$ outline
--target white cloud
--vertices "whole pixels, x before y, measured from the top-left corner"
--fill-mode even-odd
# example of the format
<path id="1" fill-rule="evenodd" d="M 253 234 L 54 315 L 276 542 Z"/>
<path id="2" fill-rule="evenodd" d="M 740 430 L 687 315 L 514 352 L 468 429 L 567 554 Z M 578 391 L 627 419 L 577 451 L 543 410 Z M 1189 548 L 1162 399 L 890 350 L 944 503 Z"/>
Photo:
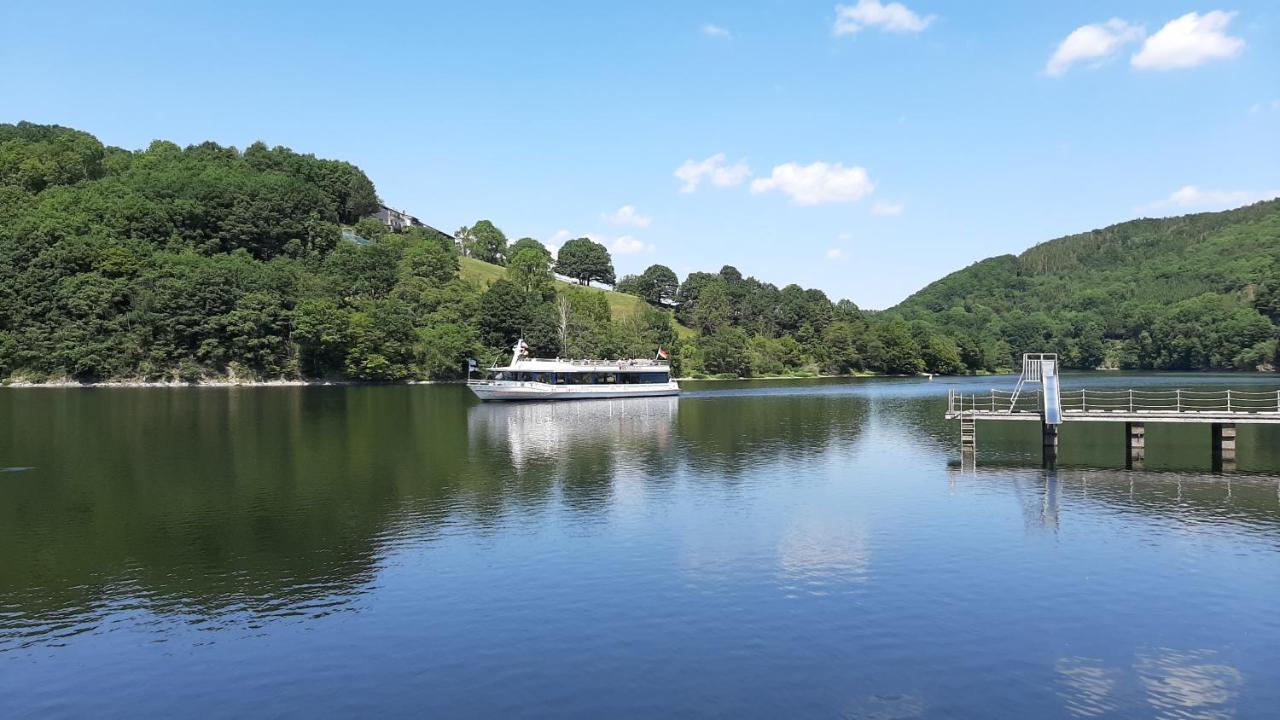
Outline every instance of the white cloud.
<path id="1" fill-rule="evenodd" d="M 616 238 L 607 244 L 611 252 L 616 255 L 624 255 L 645 253 L 654 251 L 654 246 L 629 235 L 624 235 Z"/>
<path id="2" fill-rule="evenodd" d="M 883 4 L 878 0 L 860 0 L 855 6 L 837 5 L 833 34 L 837 36 L 857 33 L 865 27 L 877 27 L 884 31 L 917 33 L 926 29 L 936 19 L 935 15 L 921 16 L 900 3 L 894 2 Z"/>
<path id="3" fill-rule="evenodd" d="M 744 160 L 732 165 L 725 165 L 726 154 L 718 153 L 701 161 L 687 160 L 672 173 L 685 184 L 679 190 L 683 193 L 693 193 L 704 180 L 709 180 L 714 186 L 725 187 L 740 185 L 752 173 Z"/>
<path id="4" fill-rule="evenodd" d="M 1141 26 L 1128 23 L 1118 18 L 1113 18 L 1104 23 L 1083 25 L 1070 33 L 1059 45 L 1046 66 L 1045 71 L 1049 76 L 1061 76 L 1075 63 L 1085 61 L 1100 61 L 1112 55 L 1124 45 L 1140 40 L 1144 34 L 1144 30 Z"/>
<path id="5" fill-rule="evenodd" d="M 708 37 L 723 38 L 728 38 L 732 37 L 732 33 L 728 29 L 711 23 L 707 23 L 702 26 L 702 33 Z"/>
<path id="6" fill-rule="evenodd" d="M 796 205 L 806 206 L 835 202 L 855 202 L 873 191 L 874 185 L 869 178 L 866 169 L 858 166 L 846 168 L 840 163 L 832 164 L 820 161 L 804 166 L 794 162 L 775 166 L 770 177 L 757 179 L 751 184 L 751 192 L 756 193 L 778 190 L 791 197 Z"/>
<path id="7" fill-rule="evenodd" d="M 585 233 L 574 235 L 565 230 L 559 230 L 546 245 L 555 253 L 559 246 L 571 239 L 582 237 L 605 246 L 613 255 L 629 255 L 654 252 L 655 248 L 653 244 L 647 243 L 631 235 L 612 236 L 595 233 Z"/>
<path id="8" fill-rule="evenodd" d="M 1175 208 L 1181 210 L 1209 210 L 1233 208 L 1280 196 L 1280 191 L 1261 192 L 1251 191 L 1203 189 L 1193 185 L 1186 185 L 1173 192 L 1166 198 L 1139 208 L 1139 212 L 1147 212 Z"/>
<path id="9" fill-rule="evenodd" d="M 887 201 L 880 201 L 873 204 L 871 208 L 872 215 L 887 216 L 894 216 L 901 215 L 904 210 L 904 205 L 900 203 L 896 203 Z"/>
<path id="10" fill-rule="evenodd" d="M 616 211 L 612 213 L 601 215 L 605 221 L 615 225 L 646 227 L 651 223 L 651 217 L 642 215 L 631 205 L 624 205 Z"/>
<path id="11" fill-rule="evenodd" d="M 826 251 L 825 255 L 827 259 L 834 260 L 838 260 L 842 259 L 844 255 L 843 251 L 839 248 L 831 248 Z"/>
<path id="12" fill-rule="evenodd" d="M 1275 111 L 1280 109 L 1280 98 L 1269 102 L 1263 102 L 1255 103 L 1250 109 L 1250 114 L 1257 114 L 1269 110 Z"/>
<path id="13" fill-rule="evenodd" d="M 1170 21 L 1156 33 L 1147 38 L 1140 51 L 1132 56 L 1131 65 L 1138 69 L 1162 70 L 1193 67 L 1211 60 L 1230 58 L 1239 54 L 1247 44 L 1243 39 L 1227 35 L 1225 31 L 1236 13 L 1215 10 L 1202 15 L 1192 12 Z"/>
<path id="14" fill-rule="evenodd" d="M 573 237 L 567 229 L 560 229 L 551 236 L 544 244 L 551 253 L 553 257 L 557 254 L 560 247 L 567 241 Z"/>

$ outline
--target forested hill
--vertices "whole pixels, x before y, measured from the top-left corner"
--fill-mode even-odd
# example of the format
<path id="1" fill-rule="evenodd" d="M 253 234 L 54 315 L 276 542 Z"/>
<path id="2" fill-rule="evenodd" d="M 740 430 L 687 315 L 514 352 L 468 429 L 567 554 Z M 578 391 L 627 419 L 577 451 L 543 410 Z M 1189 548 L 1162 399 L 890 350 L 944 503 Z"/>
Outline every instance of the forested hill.
<path id="1" fill-rule="evenodd" d="M 497 358 L 522 333 L 540 354 L 650 356 L 659 345 L 675 346 L 676 329 L 669 310 L 654 309 L 636 297 L 623 318 L 613 318 L 609 293 L 555 283 L 550 252 L 529 237 L 511 244 L 493 223 L 481 220 L 452 238 L 422 226 L 394 232 L 374 216 L 380 205 L 373 182 L 355 165 L 255 143 L 242 150 L 209 142 L 183 147 L 161 140 L 138 152 L 106 146 L 89 133 L 63 127 L 20 123 L 0 126 L 0 380 L 40 381 L 277 379 L 320 378 L 390 381 L 464 376 L 467 358 Z M 583 238 L 568 242 L 555 268 L 587 281 L 612 280 L 612 268 L 604 247 Z M 461 272 L 462 261 L 499 263 L 495 276 L 478 280 Z"/>
<path id="2" fill-rule="evenodd" d="M 961 344 L 995 359 L 1024 351 L 1058 351 L 1068 366 L 1082 368 L 1105 366 L 1140 369 L 1250 369 L 1275 363 L 1276 322 L 1280 320 L 1280 199 L 1227 211 L 1161 219 L 1141 219 L 1041 243 L 1018 256 L 1006 255 L 986 259 L 925 287 L 888 312 L 909 319 L 928 321 L 961 339 Z"/>
<path id="3" fill-rule="evenodd" d="M 510 242 L 495 223 L 483 219 L 448 236 L 427 227 L 390 228 L 376 215 L 381 207 L 374 184 L 356 165 L 256 143 L 242 150 L 209 142 L 183 147 L 160 140 L 137 152 L 104 145 L 91 134 L 65 127 L 0 123 L 0 381 L 349 379 L 379 381 L 460 378 L 470 359 L 498 359 L 522 336 L 540 357 L 650 357 L 663 346 L 682 375 L 738 376 L 992 371 L 1014 368 L 1021 352 L 1058 351 L 1070 368 L 1251 369 L 1275 365 L 1280 283 L 1280 203 L 1265 203 L 1230 212 L 1134 222 L 1046 243 L 1023 254 L 986 260 L 931 285 L 890 311 L 872 314 L 817 290 L 747 278 L 731 265 L 681 278 L 663 264 L 617 279 L 607 248 L 585 237 L 569 240 L 554 254 L 532 237 Z M 610 284 L 617 293 L 583 287 Z"/>

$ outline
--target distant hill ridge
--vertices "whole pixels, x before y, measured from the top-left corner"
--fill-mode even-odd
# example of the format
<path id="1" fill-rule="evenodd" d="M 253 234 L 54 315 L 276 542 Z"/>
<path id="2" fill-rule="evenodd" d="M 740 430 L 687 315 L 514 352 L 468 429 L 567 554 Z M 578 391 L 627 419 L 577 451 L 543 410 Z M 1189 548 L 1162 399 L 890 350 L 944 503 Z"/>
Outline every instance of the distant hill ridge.
<path id="1" fill-rule="evenodd" d="M 1040 243 L 1017 256 L 1005 255 L 985 259 L 926 286 L 887 312 L 910 318 L 932 316 L 944 326 L 976 328 L 983 323 L 1000 322 L 1006 341 L 1035 343 L 1063 350 L 1078 367 L 1093 367 L 1098 352 L 1079 353 L 1079 344 L 1101 343 L 1102 364 L 1120 367 L 1186 369 L 1209 367 L 1240 368 L 1273 362 L 1275 334 L 1276 297 L 1280 284 L 1280 198 L 1226 211 L 1159 219 L 1139 219 Z M 1162 339 L 1155 335 L 1199 320 L 1203 337 L 1231 328 L 1247 346 L 1231 341 L 1213 350 L 1195 338 Z"/>

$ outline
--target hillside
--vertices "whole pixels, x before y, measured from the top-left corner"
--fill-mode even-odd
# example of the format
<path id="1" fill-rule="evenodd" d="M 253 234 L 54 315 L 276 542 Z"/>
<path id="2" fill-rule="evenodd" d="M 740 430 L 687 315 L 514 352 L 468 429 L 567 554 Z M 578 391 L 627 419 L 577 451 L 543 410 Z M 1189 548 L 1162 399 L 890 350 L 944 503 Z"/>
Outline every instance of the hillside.
<path id="1" fill-rule="evenodd" d="M 1014 356 L 1021 351 L 1058 350 L 1069 365 L 1167 369 L 1248 368 L 1274 362 L 1278 294 L 1280 290 L 1280 199 L 1232 210 L 1163 219 L 1141 219 L 1041 243 L 1018 255 L 991 257 L 930 284 L 887 312 L 909 319 L 926 320 L 981 344 L 1008 343 Z"/>
<path id="2" fill-rule="evenodd" d="M 106 146 L 89 133 L 62 127 L 21 123 L 0 126 L 0 381 L 126 380 L 175 381 L 318 378 L 387 381 L 465 377 L 468 360 L 497 358 L 521 335 L 537 353 L 593 357 L 641 357 L 678 344 L 681 331 L 668 311 L 648 307 L 638 298 L 556 282 L 548 264 L 536 261 L 498 269 L 461 256 L 454 240 L 428 228 L 391 229 L 375 216 L 380 205 L 373 182 L 356 166 L 257 142 L 242 150 L 209 142 L 183 147 L 160 140 L 137 152 Z M 508 241 L 491 222 L 478 221 L 474 236 L 504 251 Z"/>
<path id="3" fill-rule="evenodd" d="M 614 321 L 639 317 L 650 306 L 638 296 L 597 288 L 580 286 L 572 283 L 557 279 L 554 286 L 561 292 L 575 292 L 602 293 L 606 299 Z M 507 273 L 506 268 L 469 257 L 460 257 L 460 277 L 482 291 L 496 281 L 506 277 Z M 695 331 L 673 320 L 674 328 L 680 337 L 691 337 Z"/>
<path id="4" fill-rule="evenodd" d="M 821 291 L 745 277 L 732 265 L 679 278 L 657 264 L 630 281 L 662 282 L 675 310 L 650 306 L 641 297 L 563 282 L 553 277 L 552 266 L 575 265 L 582 277 L 613 278 L 608 249 L 585 238 L 570 240 L 553 256 L 534 238 L 512 241 L 489 219 L 460 230 L 457 240 L 426 228 L 390 229 L 374 215 L 380 206 L 374 184 L 357 166 L 258 142 L 241 149 L 209 142 L 183 147 L 160 140 L 137 152 L 106 146 L 88 132 L 21 122 L 0 127 L 0 381 L 196 380 L 302 378 L 396 381 L 465 376 L 468 359 L 497 359 L 521 336 L 541 356 L 643 357 L 667 347 L 677 371 L 690 375 L 744 376 L 873 373 L 962 373 L 1012 368 L 1021 352 L 1059 352 L 1068 368 L 1247 369 L 1274 367 L 1280 302 L 1280 201 L 1227 212 L 1132 222 L 1044 243 L 1020 255 L 991 258 L 933 283 L 890 311 L 866 314 L 846 299 L 835 303 Z"/>

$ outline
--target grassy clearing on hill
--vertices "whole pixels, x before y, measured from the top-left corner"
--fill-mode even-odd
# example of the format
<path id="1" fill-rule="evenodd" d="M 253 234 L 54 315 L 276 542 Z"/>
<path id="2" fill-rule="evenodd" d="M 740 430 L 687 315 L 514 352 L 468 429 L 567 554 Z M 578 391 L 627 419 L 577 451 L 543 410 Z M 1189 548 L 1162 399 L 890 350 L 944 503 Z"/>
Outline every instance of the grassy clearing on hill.
<path id="1" fill-rule="evenodd" d="M 636 296 L 604 289 L 582 286 L 556 279 L 557 290 L 569 290 L 583 292 L 598 292 L 604 294 L 609 305 L 612 316 L 615 320 L 632 317 L 639 313 L 646 305 L 644 300 Z M 503 267 L 469 257 L 460 257 L 460 277 L 482 290 L 494 282 L 505 277 L 507 271 Z M 676 331 L 681 338 L 692 338 L 696 333 L 691 329 L 675 321 Z"/>

